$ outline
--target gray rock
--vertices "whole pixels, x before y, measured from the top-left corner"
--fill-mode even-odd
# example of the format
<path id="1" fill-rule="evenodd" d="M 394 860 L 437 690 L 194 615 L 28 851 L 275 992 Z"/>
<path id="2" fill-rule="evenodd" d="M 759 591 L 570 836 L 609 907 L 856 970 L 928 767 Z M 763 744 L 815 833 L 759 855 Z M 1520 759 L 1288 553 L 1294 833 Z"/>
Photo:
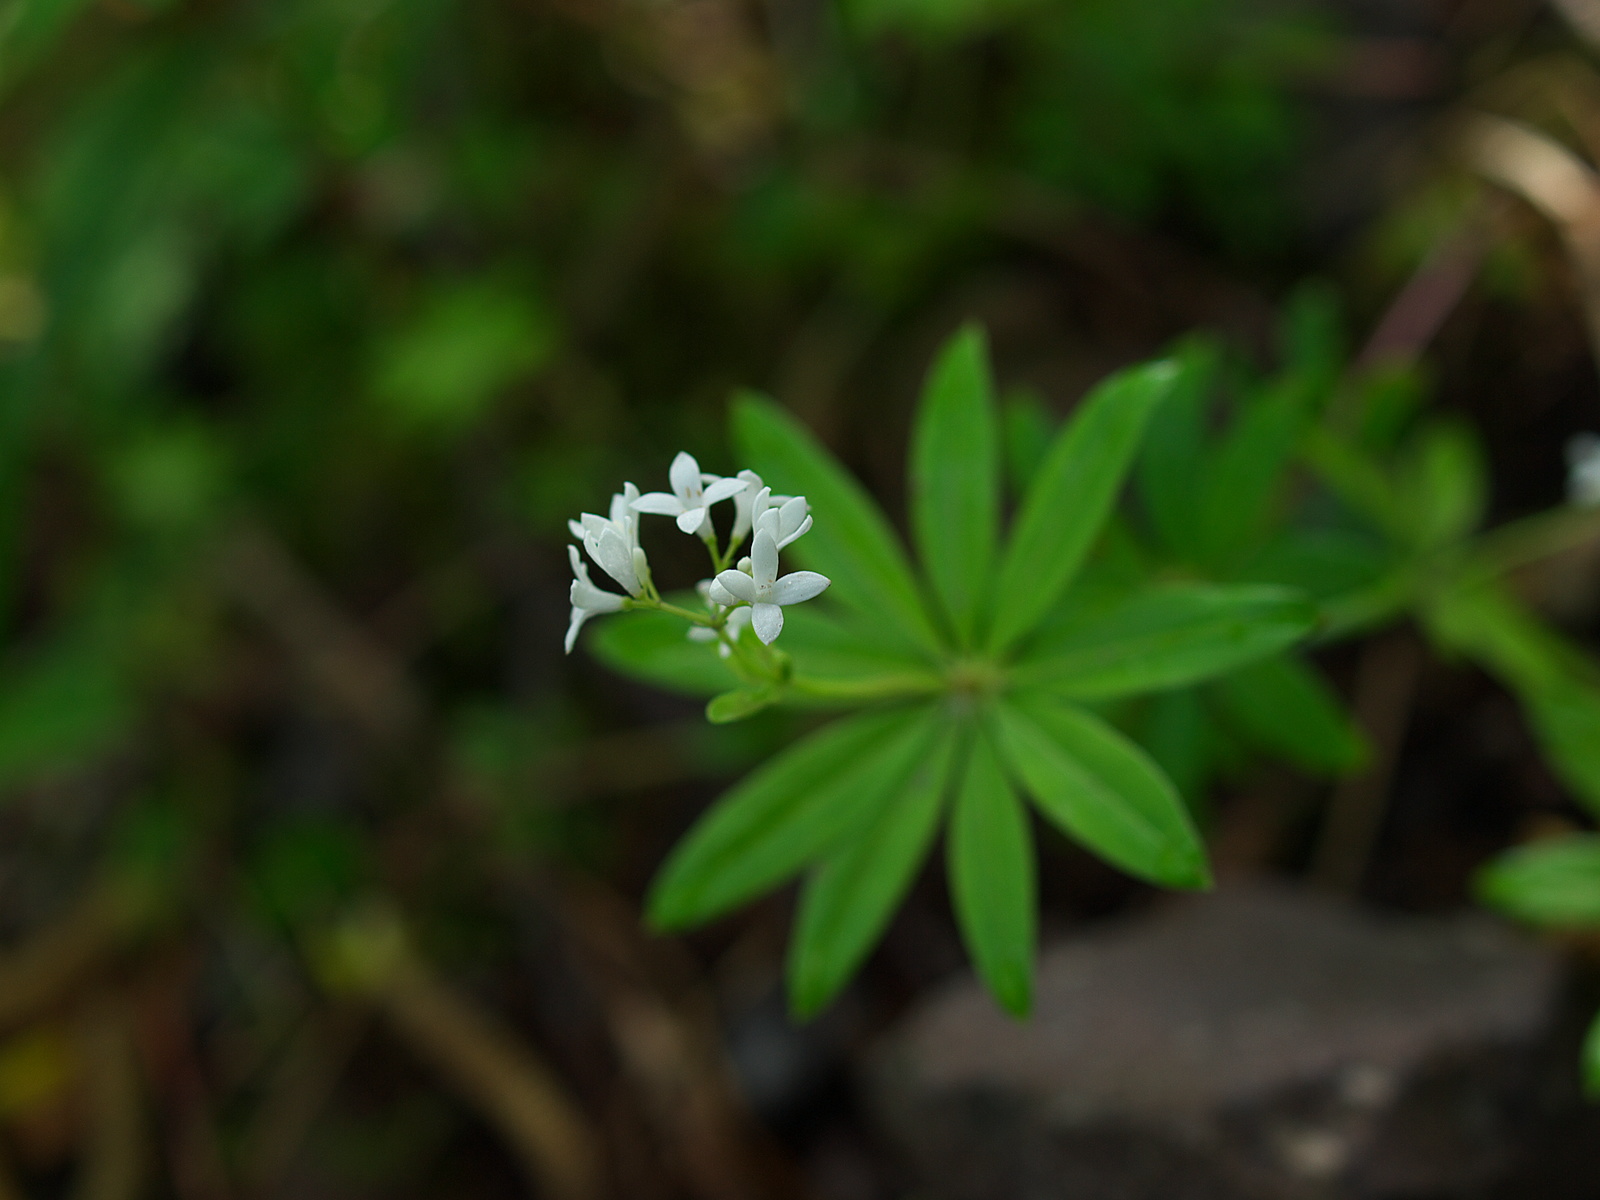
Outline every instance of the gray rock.
<path id="1" fill-rule="evenodd" d="M 1543 1070 L 1562 992 L 1559 960 L 1484 917 L 1441 919 L 1372 915 L 1321 897 L 1256 886 L 1174 903 L 1048 950 L 1041 959 L 1035 1017 L 1012 1022 L 967 978 L 932 998 L 886 1039 L 867 1070 L 868 1099 L 933 1194 L 963 1200 L 1316 1200 L 1477 1196 L 1504 1179 L 1530 1126 L 1540 1121 Z"/>

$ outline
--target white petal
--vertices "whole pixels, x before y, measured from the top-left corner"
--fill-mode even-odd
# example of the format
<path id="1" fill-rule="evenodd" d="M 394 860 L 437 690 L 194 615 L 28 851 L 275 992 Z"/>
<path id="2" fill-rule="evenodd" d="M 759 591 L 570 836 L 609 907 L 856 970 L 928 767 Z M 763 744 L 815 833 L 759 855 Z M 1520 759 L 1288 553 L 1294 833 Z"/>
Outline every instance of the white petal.
<path id="1" fill-rule="evenodd" d="M 754 603 L 756 592 L 754 580 L 744 572 L 733 570 L 726 570 L 718 574 L 713 582 L 712 593 L 715 600 L 718 587 L 736 602 Z"/>
<path id="2" fill-rule="evenodd" d="M 567 549 L 569 554 L 569 562 L 575 578 L 585 582 L 589 581 L 587 566 L 582 561 L 575 546 L 569 545 Z"/>
<path id="3" fill-rule="evenodd" d="M 689 628 L 686 634 L 689 640 L 702 643 L 717 641 L 718 637 L 716 631 L 709 627 L 696 625 Z"/>
<path id="4" fill-rule="evenodd" d="M 726 607 L 730 607 L 740 602 L 738 598 L 727 591 L 714 579 L 709 585 L 706 596 L 709 601 Z"/>
<path id="5" fill-rule="evenodd" d="M 745 627 L 751 623 L 753 611 L 752 607 L 744 606 L 736 609 L 727 616 L 726 629 L 730 637 L 737 639 Z"/>
<path id="6" fill-rule="evenodd" d="M 813 518 L 808 514 L 797 528 L 779 541 L 777 546 L 780 550 L 786 547 L 810 530 L 813 524 Z"/>
<path id="7" fill-rule="evenodd" d="M 687 504 L 693 498 L 697 498 L 701 490 L 701 471 L 695 458 L 686 452 L 678 452 L 669 468 L 669 479 L 674 493 Z"/>
<path id="8" fill-rule="evenodd" d="M 782 610 L 777 604 L 761 603 L 753 606 L 752 617 L 752 626 L 761 642 L 770 645 L 778 637 L 782 630 L 784 621 Z"/>
<path id="9" fill-rule="evenodd" d="M 752 518 L 754 524 L 759 525 L 762 519 L 771 508 L 771 487 L 763 487 L 754 497 L 752 503 Z"/>
<path id="10" fill-rule="evenodd" d="M 572 581 L 569 590 L 569 599 L 573 607 L 595 613 L 603 613 L 620 611 L 624 597 L 599 588 L 586 579 Z"/>
<path id="11" fill-rule="evenodd" d="M 700 506 L 685 509 L 676 519 L 677 526 L 684 532 L 692 535 L 698 533 L 708 516 L 706 509 Z"/>
<path id="12" fill-rule="evenodd" d="M 564 645 L 564 652 L 570 654 L 573 649 L 581 627 L 590 614 L 586 609 L 574 607 L 571 613 L 569 627 L 565 636 Z"/>
<path id="13" fill-rule="evenodd" d="M 758 589 L 763 589 L 771 586 L 776 577 L 778 568 L 778 552 L 775 540 L 768 528 L 758 528 L 752 546 L 752 574 Z"/>
<path id="14" fill-rule="evenodd" d="M 684 512 L 684 504 L 676 495 L 657 492 L 645 494 L 632 501 L 631 506 L 635 512 L 663 515 L 676 516 Z"/>
<path id="15" fill-rule="evenodd" d="M 745 490 L 745 482 L 735 478 L 721 478 L 712 483 L 704 489 L 703 498 L 703 503 L 708 506 L 733 497 Z"/>
<path id="16" fill-rule="evenodd" d="M 598 540 L 594 556 L 601 568 L 629 593 L 636 596 L 642 592 L 634 567 L 632 550 L 623 536 L 613 527 L 608 525 Z"/>
<path id="17" fill-rule="evenodd" d="M 799 603 L 813 598 L 827 589 L 831 582 L 827 577 L 815 572 L 807 571 L 797 571 L 786 575 L 774 582 L 771 592 L 772 603 L 780 605 L 787 605 Z"/>
<path id="18" fill-rule="evenodd" d="M 585 531 L 580 521 L 569 519 L 567 523 L 570 531 L 573 537 L 581 541 L 583 539 Z"/>

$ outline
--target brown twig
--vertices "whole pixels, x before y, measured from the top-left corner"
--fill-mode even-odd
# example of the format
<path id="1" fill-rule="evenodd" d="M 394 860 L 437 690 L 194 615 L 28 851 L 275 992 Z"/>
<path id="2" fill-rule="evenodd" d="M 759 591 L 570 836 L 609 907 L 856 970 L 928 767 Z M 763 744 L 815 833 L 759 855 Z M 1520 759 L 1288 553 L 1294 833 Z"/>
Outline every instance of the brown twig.
<path id="1" fill-rule="evenodd" d="M 1311 864 L 1311 879 L 1318 885 L 1350 896 L 1358 893 L 1382 825 L 1393 772 L 1406 731 L 1423 665 L 1423 649 L 1417 638 L 1408 630 L 1399 630 L 1370 640 L 1362 651 L 1352 708 L 1371 743 L 1372 759 L 1365 770 L 1338 783 L 1331 797 Z"/>
<path id="2" fill-rule="evenodd" d="M 1600 176 L 1567 147 L 1528 125 L 1497 116 L 1478 115 L 1468 124 L 1464 139 L 1466 157 L 1479 173 L 1522 197 L 1556 226 L 1574 266 L 1585 312 L 1592 353 L 1600 359 Z"/>
<path id="3" fill-rule="evenodd" d="M 73 1191 L 74 1200 L 135 1200 L 142 1189 L 145 1159 L 144 1132 L 135 1056 L 124 1006 L 118 998 L 102 995 L 87 1003 L 80 1020 L 81 1051 L 89 1092 L 89 1128 L 80 1172 Z"/>
<path id="4" fill-rule="evenodd" d="M 1452 232 L 1431 253 L 1390 304 L 1354 363 L 1358 371 L 1388 361 L 1416 359 L 1442 328 L 1477 274 L 1485 249 L 1482 233 L 1472 226 Z"/>
<path id="5" fill-rule="evenodd" d="M 368 1025 L 366 1010 L 342 1005 L 330 1013 L 315 1013 L 289 1049 L 267 1089 L 266 1096 L 245 1139 L 241 1155 L 241 1174 L 248 1193 L 262 1198 L 275 1194 L 353 1056 Z"/>
<path id="6" fill-rule="evenodd" d="M 699 991 L 664 987 L 659 959 L 665 944 L 647 945 L 636 910 L 597 883 L 568 877 L 561 882 L 561 909 L 587 979 L 601 996 L 607 1023 L 625 1073 L 642 1100 L 661 1147 L 697 1200 L 766 1200 L 795 1194 L 793 1183 L 778 1170 L 761 1133 L 743 1107 L 722 1055 L 710 1004 Z"/>
<path id="7" fill-rule="evenodd" d="M 315 580 L 269 531 L 247 524 L 236 530 L 224 547 L 219 566 L 222 584 L 236 602 L 259 619 L 283 646 L 312 685 L 375 740 L 389 745 L 401 741 L 419 728 L 427 707 L 421 693 L 391 655 L 333 603 Z"/>
<path id="8" fill-rule="evenodd" d="M 603 1193 L 599 1145 L 588 1123 L 568 1098 L 553 1072 L 515 1035 L 443 983 L 412 956 L 396 962 L 386 984 L 377 995 L 378 1005 L 405 1039 L 498 1127 L 511 1145 L 539 1194 L 557 1200 L 592 1200 Z"/>

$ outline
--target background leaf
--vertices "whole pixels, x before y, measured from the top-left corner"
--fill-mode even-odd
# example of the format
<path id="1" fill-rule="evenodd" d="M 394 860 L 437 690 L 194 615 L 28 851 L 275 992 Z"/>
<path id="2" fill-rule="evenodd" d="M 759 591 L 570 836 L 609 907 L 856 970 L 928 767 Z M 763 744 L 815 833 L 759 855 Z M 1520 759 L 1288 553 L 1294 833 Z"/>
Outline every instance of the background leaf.
<path id="1" fill-rule="evenodd" d="M 989 642 L 997 650 L 1007 649 L 1034 629 L 1073 578 L 1106 521 L 1149 417 L 1182 375 L 1177 364 L 1165 361 L 1124 370 L 1096 388 L 1062 429 L 1028 493 L 1016 521 L 994 585 L 996 610 Z"/>
<path id="2" fill-rule="evenodd" d="M 1365 763 L 1368 753 L 1364 737 L 1348 716 L 1336 695 L 1316 670 L 1291 655 L 1279 655 L 1230 673 L 1214 685 L 1232 722 L 1259 745 L 1311 771 L 1339 773 L 1351 772 Z"/>
<path id="3" fill-rule="evenodd" d="M 1013 1016 L 1024 1017 L 1031 1009 L 1036 914 L 1035 856 L 1026 811 L 1006 776 L 999 757 L 985 732 L 973 738 L 949 829 L 948 866 L 953 903 L 965 943 L 979 974 L 999 1004 Z"/>
<path id="4" fill-rule="evenodd" d="M 1549 926 L 1600 926 L 1600 835 L 1587 834 L 1540 841 L 1514 849 L 1486 868 L 1478 879 L 1478 892 L 1484 902 L 1510 915 L 1535 924 Z"/>
<path id="5" fill-rule="evenodd" d="M 922 393 L 912 437 L 910 467 L 912 529 L 926 574 L 962 644 L 971 644 L 991 586 L 990 573 L 996 550 L 1000 495 L 1000 448 L 986 336 L 980 328 L 968 324 L 947 343 L 934 364 Z"/>
<path id="6" fill-rule="evenodd" d="M 1143 590 L 1112 610 L 1039 638 L 1019 661 L 1013 677 L 1019 685 L 1042 688 L 1073 699 L 1102 699 L 1172 688 L 1200 681 L 1282 649 L 1305 637 L 1316 621 L 1315 609 L 1296 592 L 1275 587 L 1178 584 Z"/>

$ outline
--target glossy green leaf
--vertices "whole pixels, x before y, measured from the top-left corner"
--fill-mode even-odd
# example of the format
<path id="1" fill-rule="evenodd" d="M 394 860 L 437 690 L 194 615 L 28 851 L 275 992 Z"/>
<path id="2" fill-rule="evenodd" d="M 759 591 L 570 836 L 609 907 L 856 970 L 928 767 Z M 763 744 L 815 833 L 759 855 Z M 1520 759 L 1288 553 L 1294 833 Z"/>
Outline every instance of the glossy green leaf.
<path id="1" fill-rule="evenodd" d="M 1278 655 L 1232 673 L 1216 683 L 1217 691 L 1233 724 L 1258 745 L 1310 771 L 1344 773 L 1357 769 L 1368 759 L 1365 739 L 1344 710 L 1338 698 L 1319 673 L 1294 656 Z"/>
<path id="2" fill-rule="evenodd" d="M 991 643 L 999 651 L 1008 648 L 1031 632 L 1056 603 L 1077 572 L 1101 530 L 1114 503 L 1148 420 L 1181 376 L 1177 365 L 1167 360 L 1122 371 L 1094 390 L 1059 434 L 1024 501 L 998 571 Z"/>
<path id="3" fill-rule="evenodd" d="M 689 640 L 685 619 L 663 612 L 632 612 L 605 616 L 590 622 L 583 633 L 591 653 L 620 674 L 666 689 L 698 696 L 714 696 L 726 691 L 737 679 L 718 656 L 714 645 Z"/>
<path id="4" fill-rule="evenodd" d="M 1171 887 L 1204 888 L 1211 882 L 1204 850 L 1189 813 L 1174 787 L 1144 751 L 1098 718 L 1078 708 L 1033 694 L 1019 694 L 1000 706 L 998 726 L 1006 758 L 1042 812 L 1065 833 L 1132 875 Z"/>
<path id="5" fill-rule="evenodd" d="M 931 584 L 962 644 L 971 644 L 988 592 L 998 533 L 1000 490 L 1000 446 L 986 338 L 980 328 L 968 325 L 950 339 L 933 366 L 923 392 L 912 437 L 910 467 L 912 526 L 919 554 Z"/>
<path id="6" fill-rule="evenodd" d="M 727 724 L 748 718 L 780 701 L 783 697 L 782 688 L 771 684 L 753 687 L 743 687 L 725 692 L 711 699 L 706 706 L 706 719 L 713 724 Z"/>
<path id="7" fill-rule="evenodd" d="M 1481 873 L 1478 880 L 1478 893 L 1486 903 L 1514 917 L 1542 926 L 1600 926 L 1600 835 L 1587 834 L 1563 837 L 1521 846 L 1502 856 Z"/>
<path id="8" fill-rule="evenodd" d="M 1016 667 L 1013 677 L 1020 686 L 1038 687 L 1071 699 L 1102 699 L 1178 687 L 1206 679 L 1281 650 L 1303 638 L 1315 625 L 1316 610 L 1297 592 L 1266 586 L 1226 586 L 1183 584 L 1155 588 L 1138 593 L 1112 611 L 1057 632 L 1035 645 Z"/>
<path id="9" fill-rule="evenodd" d="M 825 859 L 810 875 L 802 892 L 788 959 L 788 981 L 791 1010 L 799 1017 L 813 1016 L 835 997 L 879 939 L 932 845 L 960 738 L 948 735 L 940 737 L 900 790 L 861 830 Z"/>
<path id="10" fill-rule="evenodd" d="M 956 798 L 948 835 L 948 872 L 953 904 L 965 944 L 979 974 L 999 1004 L 1013 1016 L 1026 1016 L 1031 1008 L 1036 932 L 1036 870 L 1033 840 L 1026 812 L 986 731 L 973 738 Z"/>
<path id="11" fill-rule="evenodd" d="M 718 800 L 674 849 L 653 884 L 648 906 L 650 920 L 659 928 L 682 928 L 704 922 L 782 883 L 830 850 L 840 839 L 868 818 L 903 781 L 926 752 L 935 722 L 931 708 L 917 708 L 859 714 L 830 724 L 767 762 Z"/>
<path id="12" fill-rule="evenodd" d="M 791 553 L 807 568 L 818 571 L 832 579 L 829 597 L 917 647 L 934 650 L 941 645 L 899 540 L 878 506 L 803 424 L 768 398 L 745 392 L 735 402 L 732 415 L 733 434 L 741 455 L 780 494 L 805 494 L 817 518 L 813 529 L 792 546 Z"/>

